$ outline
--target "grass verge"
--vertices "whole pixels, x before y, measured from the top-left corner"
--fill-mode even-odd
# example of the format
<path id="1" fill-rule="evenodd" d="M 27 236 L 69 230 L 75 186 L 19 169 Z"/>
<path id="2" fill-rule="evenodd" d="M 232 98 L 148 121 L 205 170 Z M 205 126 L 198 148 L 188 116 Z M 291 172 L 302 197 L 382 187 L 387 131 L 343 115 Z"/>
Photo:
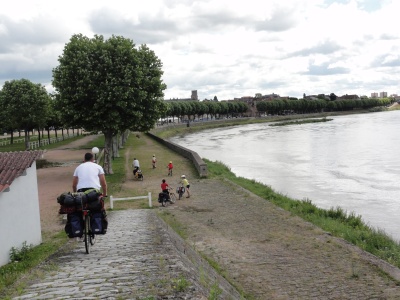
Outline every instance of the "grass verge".
<path id="1" fill-rule="evenodd" d="M 18 255 L 18 260 L 1 267 L 0 268 L 0 299 L 10 299 L 11 295 L 18 294 L 22 292 L 27 282 L 35 278 L 40 278 L 43 274 L 43 270 L 48 270 L 55 267 L 52 265 L 43 263 L 47 259 L 64 245 L 66 244 L 67 238 L 64 232 L 60 232 L 36 247 L 31 247 L 28 245 L 26 252 L 21 249 L 16 249 L 14 252 L 14 259 L 15 257 L 15 251 L 19 253 L 25 252 L 21 255 Z M 33 268 L 42 263 L 42 268 Z"/>

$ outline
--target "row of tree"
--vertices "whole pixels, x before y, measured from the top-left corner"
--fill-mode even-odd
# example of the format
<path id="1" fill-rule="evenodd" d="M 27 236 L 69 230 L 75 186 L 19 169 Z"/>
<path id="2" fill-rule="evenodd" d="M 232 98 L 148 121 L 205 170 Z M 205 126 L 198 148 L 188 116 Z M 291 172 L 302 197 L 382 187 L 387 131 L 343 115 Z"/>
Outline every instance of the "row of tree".
<path id="1" fill-rule="evenodd" d="M 183 119 L 187 115 L 189 120 L 202 117 L 205 115 L 209 118 L 214 119 L 217 117 L 225 116 L 229 116 L 233 117 L 244 113 L 248 111 L 248 106 L 246 103 L 238 101 L 225 101 L 221 102 L 211 101 L 166 101 L 166 109 L 162 116 L 165 118 L 170 117 L 174 118 L 177 117 L 178 121 Z"/>
<path id="2" fill-rule="evenodd" d="M 287 112 L 300 113 L 298 114 L 307 113 L 311 113 L 327 111 L 346 111 L 356 109 L 367 109 L 375 107 L 384 106 L 388 105 L 393 101 L 388 98 L 368 98 L 370 99 L 353 100 L 349 99 L 343 100 L 328 101 L 323 99 L 311 100 L 300 99 L 298 100 L 290 100 L 283 99 L 268 101 L 261 101 L 256 104 L 257 111 L 260 113 L 279 114 L 283 114 Z"/>

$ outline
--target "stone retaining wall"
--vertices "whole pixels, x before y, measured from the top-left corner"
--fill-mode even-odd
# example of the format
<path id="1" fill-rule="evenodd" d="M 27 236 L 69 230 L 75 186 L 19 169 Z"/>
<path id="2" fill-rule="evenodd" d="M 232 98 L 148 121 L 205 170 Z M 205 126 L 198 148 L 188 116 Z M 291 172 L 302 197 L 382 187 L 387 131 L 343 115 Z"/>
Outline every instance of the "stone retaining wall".
<path id="1" fill-rule="evenodd" d="M 160 228 L 165 228 L 169 236 L 172 243 L 176 248 L 182 259 L 182 262 L 193 271 L 190 273 L 197 277 L 197 282 L 200 282 L 203 293 L 207 295 L 214 293 L 219 295 L 218 299 L 243 299 L 239 292 L 223 277 L 219 274 L 216 271 L 206 260 L 201 257 L 199 253 L 186 242 L 169 226 L 157 215 Z"/>
<path id="2" fill-rule="evenodd" d="M 201 178 L 202 177 L 207 177 L 208 174 L 207 169 L 207 165 L 200 157 L 197 153 L 191 150 L 181 146 L 177 144 L 163 139 L 151 133 L 147 133 L 147 135 L 154 139 L 158 142 L 172 150 L 178 153 L 184 157 L 192 161 L 196 168 Z"/>

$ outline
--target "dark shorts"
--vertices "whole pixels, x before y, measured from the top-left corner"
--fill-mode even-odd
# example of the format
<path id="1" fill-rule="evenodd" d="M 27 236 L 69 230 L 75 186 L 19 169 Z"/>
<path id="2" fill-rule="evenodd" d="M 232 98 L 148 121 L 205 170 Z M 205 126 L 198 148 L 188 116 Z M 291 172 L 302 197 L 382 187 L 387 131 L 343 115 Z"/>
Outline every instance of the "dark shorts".
<path id="1" fill-rule="evenodd" d="M 186 188 L 189 189 L 190 187 L 190 185 L 187 185 Z"/>

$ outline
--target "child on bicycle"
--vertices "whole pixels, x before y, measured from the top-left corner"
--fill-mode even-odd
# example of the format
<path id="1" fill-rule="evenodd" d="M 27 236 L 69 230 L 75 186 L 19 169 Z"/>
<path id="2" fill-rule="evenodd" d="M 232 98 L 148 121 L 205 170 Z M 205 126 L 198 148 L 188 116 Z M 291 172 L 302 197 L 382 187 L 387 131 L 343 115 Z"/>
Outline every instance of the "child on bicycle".
<path id="1" fill-rule="evenodd" d="M 169 187 L 168 182 L 167 184 L 165 179 L 162 179 L 161 187 L 162 191 L 163 192 L 169 194 L 169 190 L 168 192 Z"/>

